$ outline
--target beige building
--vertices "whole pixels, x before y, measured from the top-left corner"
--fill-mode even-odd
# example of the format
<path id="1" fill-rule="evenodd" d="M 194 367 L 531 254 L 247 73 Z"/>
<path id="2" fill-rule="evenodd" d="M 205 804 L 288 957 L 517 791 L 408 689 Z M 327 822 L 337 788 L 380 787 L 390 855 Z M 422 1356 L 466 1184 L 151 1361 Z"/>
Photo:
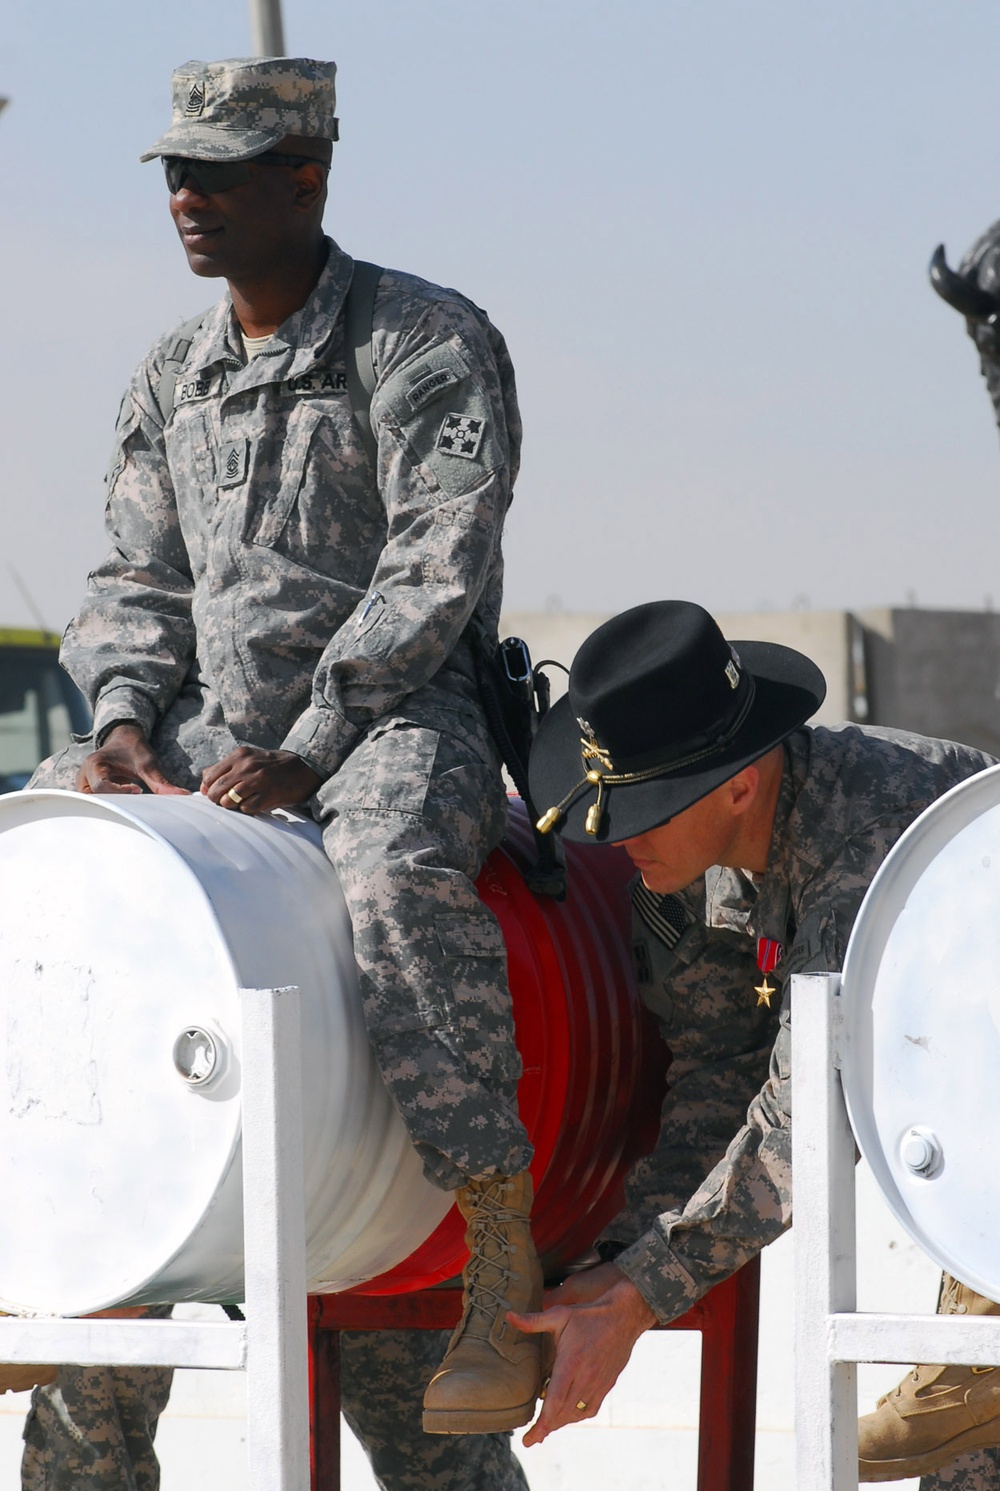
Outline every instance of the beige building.
<path id="1" fill-rule="evenodd" d="M 829 724 L 846 720 L 903 728 L 968 744 L 1000 756 L 1000 614 L 989 612 L 877 608 L 856 613 L 845 611 L 812 611 L 720 613 L 717 618 L 728 638 L 779 642 L 796 648 L 814 659 L 826 677 L 829 692 L 816 722 Z M 550 657 L 568 665 L 583 639 L 607 618 L 609 613 L 572 613 L 508 612 L 501 619 L 501 635 L 521 635 L 536 663 Z M 552 668 L 553 697 L 564 691 L 566 677 Z"/>

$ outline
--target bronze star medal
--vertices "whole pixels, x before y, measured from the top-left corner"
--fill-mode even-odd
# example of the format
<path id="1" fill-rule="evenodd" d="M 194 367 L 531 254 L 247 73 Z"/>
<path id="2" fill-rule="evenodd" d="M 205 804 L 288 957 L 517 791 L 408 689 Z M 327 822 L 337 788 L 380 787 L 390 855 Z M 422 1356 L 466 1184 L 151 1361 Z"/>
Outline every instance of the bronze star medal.
<path id="1" fill-rule="evenodd" d="M 757 1004 L 757 1008 L 764 1004 L 769 1010 L 771 998 L 776 991 L 776 987 L 769 985 L 766 974 L 765 973 L 761 986 L 755 986 L 754 991 L 758 995 Z"/>
<path id="2" fill-rule="evenodd" d="M 776 938 L 760 937 L 757 943 L 757 964 L 764 978 L 760 986 L 755 986 L 754 991 L 757 995 L 757 1007 L 764 1006 L 771 1009 L 771 998 L 777 991 L 776 986 L 771 986 L 768 981 L 768 974 L 776 968 L 783 955 L 783 946 Z"/>

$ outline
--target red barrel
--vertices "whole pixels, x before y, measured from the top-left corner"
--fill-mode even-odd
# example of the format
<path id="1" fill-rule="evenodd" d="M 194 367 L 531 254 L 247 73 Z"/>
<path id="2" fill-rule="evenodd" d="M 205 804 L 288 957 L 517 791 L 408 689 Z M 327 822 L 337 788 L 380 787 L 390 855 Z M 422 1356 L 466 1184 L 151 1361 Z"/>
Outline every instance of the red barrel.
<path id="1" fill-rule="evenodd" d="M 623 849 L 566 843 L 568 894 L 563 903 L 531 893 L 521 873 L 534 861 L 534 844 L 523 803 L 512 798 L 508 835 L 486 863 L 477 883 L 480 896 L 497 917 L 505 939 L 517 1041 L 525 1069 L 518 1090 L 519 1109 L 535 1147 L 533 1233 L 548 1278 L 587 1249 L 621 1207 L 624 1175 L 636 1158 L 652 1149 L 657 1133 L 669 1056 L 653 1021 L 638 1001 L 632 963 L 628 883 L 634 869 Z M 385 1295 L 422 1289 L 457 1275 L 466 1260 L 462 1219 L 454 1208 L 427 1241 L 401 1264 L 351 1293 Z"/>

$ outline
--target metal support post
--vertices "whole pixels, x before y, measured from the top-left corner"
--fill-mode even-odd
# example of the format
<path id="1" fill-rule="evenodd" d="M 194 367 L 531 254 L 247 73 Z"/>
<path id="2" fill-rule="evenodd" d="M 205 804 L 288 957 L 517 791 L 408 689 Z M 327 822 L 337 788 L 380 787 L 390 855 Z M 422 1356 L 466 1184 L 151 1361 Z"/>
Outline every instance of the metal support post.
<path id="1" fill-rule="evenodd" d="M 251 1098 L 243 1104 L 245 1302 L 249 1329 L 247 1361 L 248 1485 L 254 1491 L 309 1491 L 308 1346 L 303 1159 L 301 1038 L 297 989 L 243 990 L 242 995 L 243 1027 L 243 1092 Z"/>
<path id="2" fill-rule="evenodd" d="M 792 1057 L 794 1089 L 793 1157 L 795 1217 L 795 1394 L 796 1484 L 812 1491 L 853 1491 L 857 1484 L 857 1413 L 856 1362 L 924 1362 L 991 1366 L 1000 1363 L 1000 1318 L 857 1313 L 856 1306 L 857 1267 L 854 1174 L 855 1148 L 840 1076 L 839 1038 L 842 1027 L 839 974 L 794 976 Z"/>
<path id="3" fill-rule="evenodd" d="M 285 55 L 285 48 L 280 0 L 250 0 L 251 41 L 252 55 L 260 57 L 277 57 Z"/>
<path id="4" fill-rule="evenodd" d="M 856 1308 L 856 1242 L 853 1138 L 841 1089 L 837 1044 L 840 1019 L 840 974 L 794 975 L 792 982 L 793 1159 L 795 1230 L 795 1383 L 796 1483 L 813 1491 L 829 1491 L 857 1483 L 857 1393 L 855 1364 L 830 1358 L 828 1321 L 833 1314 Z"/>

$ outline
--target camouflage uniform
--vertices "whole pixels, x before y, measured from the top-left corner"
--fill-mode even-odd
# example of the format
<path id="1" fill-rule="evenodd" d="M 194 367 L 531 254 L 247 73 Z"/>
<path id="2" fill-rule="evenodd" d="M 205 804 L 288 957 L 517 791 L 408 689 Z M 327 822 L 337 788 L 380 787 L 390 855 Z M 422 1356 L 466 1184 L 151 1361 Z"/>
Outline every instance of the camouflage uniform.
<path id="1" fill-rule="evenodd" d="M 92 574 L 85 604 L 66 632 L 61 660 L 94 706 L 94 740 L 71 749 L 55 768 L 62 783 L 117 721 L 142 724 L 168 776 L 179 785 L 197 789 L 201 771 L 239 744 L 294 751 L 325 780 L 312 804 L 351 911 L 369 1029 L 388 1083 L 432 1179 L 448 1189 L 476 1175 L 523 1170 L 531 1153 L 513 1102 L 518 1072 L 499 928 L 470 883 L 504 827 L 502 787 L 476 687 L 473 626 L 495 639 L 501 592 L 501 534 L 518 457 L 520 431 L 510 366 L 502 339 L 462 297 L 393 271 L 382 278 L 374 313 L 373 353 L 379 376 L 371 414 L 378 437 L 378 472 L 371 470 L 347 397 L 341 311 L 354 264 L 333 244 L 313 296 L 247 364 L 228 297 L 206 315 L 177 378 L 173 410 L 164 427 L 158 403 L 163 363 L 174 337 L 163 337 L 140 367 L 123 402 L 108 482 L 109 558 Z"/>
<path id="2" fill-rule="evenodd" d="M 657 1015 L 675 1058 L 667 1100 L 674 1122 L 628 1179 L 625 1211 L 608 1227 L 602 1244 L 662 1321 L 671 1321 L 785 1230 L 791 1222 L 790 976 L 841 968 L 856 913 L 874 874 L 899 836 L 924 808 L 957 783 L 993 764 L 992 758 L 968 747 L 894 731 L 850 727 L 839 730 L 801 728 L 785 741 L 786 763 L 775 817 L 769 868 L 760 876 L 718 867 L 678 896 L 645 897 L 646 920 L 637 921 L 641 996 Z M 925 1491 L 990 1491 L 996 1451 L 971 1454 L 920 1483 Z M 743 1079 L 760 1057 L 757 1043 L 773 1038 L 769 1078 L 725 1138 L 719 1120 L 730 1120 L 737 1101 L 727 1097 L 728 1069 Z M 780 992 L 780 1016 L 756 1007 L 759 938 L 774 939 L 784 951 L 769 980 Z M 695 1175 L 700 1136 L 710 1128 L 727 1153 L 706 1178 L 702 1171 L 677 1201 L 676 1174 Z M 731 1024 L 727 1005 L 739 1013 Z"/>
<path id="3" fill-rule="evenodd" d="M 469 1491 L 528 1491 L 524 1474 L 511 1449 L 509 1434 L 480 1434 L 461 1437 L 423 1434 L 421 1423 L 422 1396 L 427 1381 L 443 1355 L 448 1333 L 408 1330 L 341 1334 L 341 1391 L 344 1416 L 367 1450 L 378 1484 L 387 1491 Z M 157 1491 L 160 1472 L 153 1445 L 157 1419 L 169 1396 L 172 1374 L 167 1368 L 61 1368 L 57 1384 L 35 1390 L 26 1425 L 22 1491 Z"/>
<path id="4" fill-rule="evenodd" d="M 95 706 L 94 733 L 40 768 L 32 784 L 73 787 L 80 763 L 118 721 L 140 722 L 172 781 L 196 790 L 202 771 L 240 744 L 294 751 L 325 779 L 311 804 L 350 908 L 366 1018 L 383 1073 L 431 1179 L 448 1190 L 471 1176 L 524 1170 L 532 1152 L 514 1102 L 520 1065 L 514 1042 L 502 936 L 471 882 L 505 828 L 505 798 L 476 685 L 474 632 L 495 640 L 502 589 L 501 533 L 519 457 L 520 425 L 509 358 L 500 335 L 464 297 L 392 271 L 383 274 L 374 306 L 372 349 L 378 377 L 370 414 L 378 440 L 378 470 L 372 470 L 347 397 L 342 309 L 353 263 L 334 243 L 314 294 L 248 364 L 227 297 L 203 318 L 176 384 L 173 409 L 165 423 L 161 411 L 162 368 L 175 336 L 163 337 L 140 366 L 122 404 L 108 483 L 109 557 L 91 576 L 85 605 L 66 633 L 61 660 Z M 53 1387 L 36 1390 L 23 1470 L 25 1491 L 61 1491 L 62 1486 L 148 1491 L 159 1479 L 151 1437 L 171 1379 L 168 1371 L 64 1368 Z M 345 1370 L 345 1410 L 386 1465 L 386 1486 L 409 1488 L 421 1463 L 436 1486 L 463 1486 L 478 1463 L 477 1483 L 504 1491 L 524 1484 L 503 1436 L 432 1440 L 419 1430 L 420 1396 L 442 1347 L 439 1335 L 378 1333 L 355 1345 L 370 1376 L 355 1389 Z"/>

